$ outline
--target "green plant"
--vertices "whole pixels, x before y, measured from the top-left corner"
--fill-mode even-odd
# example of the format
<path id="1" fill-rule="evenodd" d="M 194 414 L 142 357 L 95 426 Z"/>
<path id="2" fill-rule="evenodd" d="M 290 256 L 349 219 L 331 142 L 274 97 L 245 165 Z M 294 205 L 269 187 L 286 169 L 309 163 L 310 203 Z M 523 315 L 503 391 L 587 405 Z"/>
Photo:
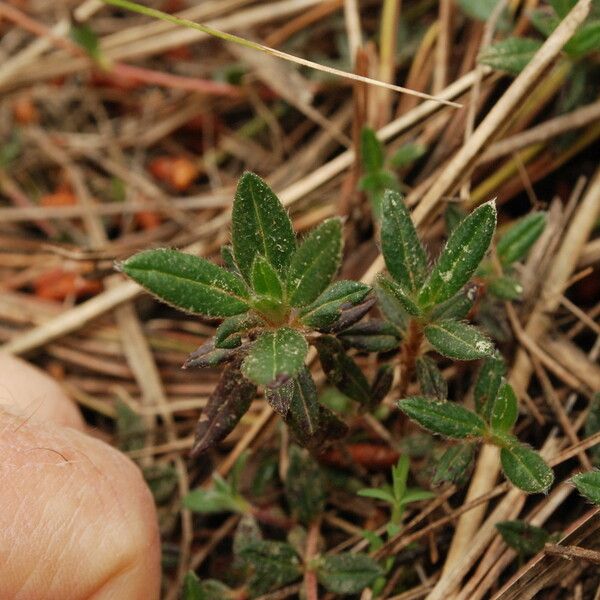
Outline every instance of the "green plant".
<path id="1" fill-rule="evenodd" d="M 401 375 L 399 395 L 405 395 L 419 359 L 428 349 L 455 360 L 476 360 L 494 353 L 494 345 L 481 331 L 464 321 L 472 306 L 473 297 L 465 287 L 483 259 L 492 239 L 496 222 L 496 211 L 493 203 L 484 204 L 462 220 L 453 230 L 435 265 L 430 269 L 428 257 L 401 196 L 397 192 L 389 191 L 384 195 L 381 231 L 381 248 L 390 277 L 380 275 L 375 286 L 381 309 L 390 324 L 396 327 L 402 340 L 400 361 Z M 431 363 L 420 371 L 431 382 Z"/>
<path id="2" fill-rule="evenodd" d="M 546 492 L 555 479 L 552 470 L 536 452 L 528 446 L 519 442 L 517 438 L 510 433 L 517 419 L 518 413 L 518 405 L 516 396 L 512 388 L 504 378 L 498 365 L 499 361 L 493 359 L 486 362 L 481 370 L 475 387 L 477 413 L 457 404 L 429 397 L 411 397 L 399 401 L 398 405 L 401 410 L 420 425 L 431 432 L 451 439 L 464 440 L 470 445 L 474 442 L 482 442 L 498 446 L 501 450 L 501 463 L 504 474 L 513 484 L 528 493 Z M 451 447 L 447 452 L 447 457 L 442 457 L 440 464 L 449 472 L 458 456 L 463 460 L 455 447 Z M 441 479 L 452 479 L 452 475 L 442 472 L 437 476 Z M 472 456 L 470 448 L 467 453 Z"/>
<path id="3" fill-rule="evenodd" d="M 571 481 L 582 495 L 596 505 L 600 505 L 600 471 L 595 470 L 577 474 L 578 475 L 572 476 Z"/>
<path id="4" fill-rule="evenodd" d="M 267 399 L 288 424 L 303 444 L 317 446 L 344 433 L 345 428 L 332 412 L 319 404 L 315 384 L 305 362 L 310 344 L 315 344 L 326 373 L 344 387 L 340 370 L 359 370 L 336 337 L 361 319 L 374 303 L 368 285 L 351 281 L 331 282 L 340 265 L 342 253 L 342 223 L 336 218 L 325 221 L 298 244 L 288 214 L 268 185 L 255 174 L 246 173 L 240 180 L 235 196 L 232 214 L 232 246 L 224 249 L 223 256 L 227 269 L 202 258 L 170 249 L 149 250 L 138 253 L 120 264 L 121 270 L 163 301 L 185 311 L 223 320 L 213 339 L 191 354 L 184 367 L 210 367 L 226 364 L 223 374 L 210 399 L 196 430 L 196 441 L 191 455 L 197 456 L 229 433 L 248 409 L 259 385 L 265 386 Z M 374 393 L 361 372 L 360 384 L 365 388 L 349 395 L 360 402 L 370 403 Z"/>
<path id="5" fill-rule="evenodd" d="M 374 130 L 368 127 L 363 127 L 361 134 L 361 145 L 360 150 L 363 175 L 358 186 L 367 193 L 375 219 L 379 221 L 381 217 L 383 198 L 385 191 L 389 189 L 399 191 L 403 186 L 394 170 L 403 169 L 425 154 L 427 150 L 425 146 L 414 143 L 407 143 L 400 147 L 390 159 L 386 161 L 383 145 L 378 139 Z"/>
<path id="6" fill-rule="evenodd" d="M 541 551 L 550 538 L 550 534 L 543 528 L 534 526 L 524 521 L 516 520 L 499 522 L 495 525 L 502 537 L 505 543 L 516 551 L 522 558 L 536 554 Z"/>
<path id="7" fill-rule="evenodd" d="M 378 488 L 365 488 L 358 491 L 359 496 L 371 498 L 385 502 L 391 508 L 390 517 L 385 529 L 388 539 L 394 538 L 401 530 L 405 511 L 407 506 L 412 503 L 429 499 L 436 496 L 432 492 L 419 488 L 411 488 L 407 487 L 410 464 L 408 456 L 404 455 L 399 458 L 397 465 L 391 468 L 392 483 Z M 369 542 L 371 553 L 378 550 L 384 545 L 384 539 L 375 532 L 363 529 L 362 534 Z M 384 589 L 386 582 L 385 576 L 381 576 L 374 582 L 372 588 L 375 597 Z M 384 574 L 390 573 L 395 561 L 395 557 L 388 557 L 384 562 Z"/>

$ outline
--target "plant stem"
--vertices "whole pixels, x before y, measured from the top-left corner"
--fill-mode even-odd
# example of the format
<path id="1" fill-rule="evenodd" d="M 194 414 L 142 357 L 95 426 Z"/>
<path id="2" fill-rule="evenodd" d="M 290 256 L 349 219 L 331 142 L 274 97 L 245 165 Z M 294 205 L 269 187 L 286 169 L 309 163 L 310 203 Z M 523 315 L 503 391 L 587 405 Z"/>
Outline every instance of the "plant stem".
<path id="1" fill-rule="evenodd" d="M 576 546 L 561 546 L 557 544 L 547 544 L 544 548 L 544 552 L 550 555 L 557 556 L 571 560 L 585 560 L 594 564 L 600 565 L 600 552 Z"/>
<path id="2" fill-rule="evenodd" d="M 404 397 L 408 389 L 409 383 L 415 369 L 415 364 L 420 352 L 421 345 L 423 338 L 423 332 L 420 324 L 411 318 L 407 329 L 407 333 L 402 346 L 400 361 L 400 377 L 399 392 L 400 398 Z"/>
<path id="3" fill-rule="evenodd" d="M 305 565 L 307 565 L 304 577 L 304 583 L 306 596 L 306 600 L 318 600 L 318 585 L 317 576 L 315 570 L 311 568 L 310 563 L 317 553 L 320 527 L 320 518 L 316 518 L 309 526 L 306 542 L 306 550 L 304 559 Z"/>

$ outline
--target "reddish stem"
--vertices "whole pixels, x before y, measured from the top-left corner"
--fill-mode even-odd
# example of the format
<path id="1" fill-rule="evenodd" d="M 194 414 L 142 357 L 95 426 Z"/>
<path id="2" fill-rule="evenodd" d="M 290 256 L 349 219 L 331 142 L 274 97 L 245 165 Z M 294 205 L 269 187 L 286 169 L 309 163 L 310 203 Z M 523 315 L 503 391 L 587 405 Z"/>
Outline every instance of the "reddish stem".
<path id="1" fill-rule="evenodd" d="M 419 355 L 421 346 L 423 339 L 423 332 L 419 323 L 412 319 L 410 319 L 406 335 L 402 348 L 400 360 L 400 375 L 399 392 L 400 398 L 405 396 L 411 379 L 415 369 L 416 361 Z"/>

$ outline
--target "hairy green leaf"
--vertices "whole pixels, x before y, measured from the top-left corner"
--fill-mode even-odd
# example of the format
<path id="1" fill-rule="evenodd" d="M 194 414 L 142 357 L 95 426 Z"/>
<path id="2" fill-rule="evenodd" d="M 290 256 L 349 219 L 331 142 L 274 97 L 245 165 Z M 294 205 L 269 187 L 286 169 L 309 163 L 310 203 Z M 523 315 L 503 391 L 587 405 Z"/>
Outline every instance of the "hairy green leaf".
<path id="1" fill-rule="evenodd" d="M 571 481 L 583 496 L 595 504 L 600 505 L 600 471 L 590 471 L 578 474 L 572 477 Z"/>
<path id="2" fill-rule="evenodd" d="M 247 311 L 249 307 L 247 300 L 248 294 L 243 282 L 234 274 L 202 258 L 170 249 L 146 250 L 135 255 L 118 265 L 121 270 L 151 293 L 163 301 L 185 311 L 204 315 L 210 317 L 227 317 Z"/>
<path id="3" fill-rule="evenodd" d="M 419 305 L 424 308 L 430 308 L 447 300 L 456 294 L 467 282 L 478 266 L 488 249 L 495 230 L 496 220 L 496 209 L 493 202 L 489 202 L 474 210 L 471 214 L 463 219 L 452 233 L 437 262 L 424 285 L 419 295 Z"/>
<path id="4" fill-rule="evenodd" d="M 500 533 L 505 543 L 522 555 L 527 556 L 536 554 L 543 549 L 550 536 L 545 530 L 520 520 L 514 520 L 512 521 L 505 521 L 496 523 L 495 526 Z"/>
<path id="5" fill-rule="evenodd" d="M 486 358 L 483 362 L 476 378 L 474 389 L 474 398 L 476 410 L 486 421 L 490 421 L 491 408 L 500 387 L 503 378 L 506 373 L 506 366 L 502 357 L 499 355 Z"/>
<path id="6" fill-rule="evenodd" d="M 506 267 L 523 258 L 544 230 L 546 223 L 546 213 L 542 212 L 533 212 L 521 219 L 520 219 L 505 232 L 501 237 L 497 245 L 497 255 L 503 267 Z"/>
<path id="7" fill-rule="evenodd" d="M 554 480 L 554 475 L 552 469 L 547 465 L 539 454 L 529 447 L 515 440 L 515 441 L 501 449 L 501 462 L 503 471 L 505 475 L 515 486 L 528 493 L 537 493 L 546 492 L 552 484 Z"/>
<path id="8" fill-rule="evenodd" d="M 285 482 L 285 492 L 287 501 L 291 511 L 304 525 L 308 525 L 323 512 L 326 498 L 325 484 L 324 477 L 318 464 L 307 452 L 292 444 L 289 454 L 290 461 Z"/>
<path id="9" fill-rule="evenodd" d="M 194 444 L 190 453 L 191 457 L 196 457 L 227 436 L 247 411 L 256 393 L 256 385 L 244 377 L 240 370 L 241 356 L 238 355 L 232 364 L 223 371 L 217 385 L 212 392 L 196 426 Z"/>
<path id="10" fill-rule="evenodd" d="M 481 417 L 460 405 L 450 402 L 445 402 L 426 397 L 412 397 L 398 401 L 398 408 L 424 428 L 434 433 L 451 438 L 482 437 L 486 431 L 486 427 Z"/>
<path id="11" fill-rule="evenodd" d="M 366 298 L 370 291 L 370 287 L 360 282 L 348 281 L 338 281 L 329 286 L 313 303 L 301 310 L 299 314 L 300 320 L 303 324 L 309 327 L 320 330 L 326 330 L 332 326 L 340 319 L 342 312 L 351 308 L 359 304 Z"/>
<path id="12" fill-rule="evenodd" d="M 341 553 L 336 555 L 329 555 L 322 557 L 317 572 L 318 580 L 328 591 L 338 594 L 356 594 L 362 591 L 374 582 L 376 578 L 383 575 L 384 571 L 374 559 L 365 554 Z"/>
<path id="13" fill-rule="evenodd" d="M 462 443 L 450 447 L 447 449 L 436 464 L 434 474 L 432 480 L 432 485 L 436 486 L 443 482 L 447 482 L 461 484 L 467 480 L 474 462 L 476 444 L 472 443 Z"/>
<path id="14" fill-rule="evenodd" d="M 265 257 L 261 255 L 256 255 L 251 272 L 251 283 L 254 290 L 258 295 L 265 296 L 280 301 L 283 297 L 283 286 L 277 273 Z"/>
<path id="15" fill-rule="evenodd" d="M 406 331 L 409 315 L 403 305 L 398 299 L 395 293 L 385 285 L 381 286 L 378 278 L 375 283 L 374 290 L 377 300 L 378 307 L 386 318 L 402 332 Z"/>
<path id="16" fill-rule="evenodd" d="M 342 226 L 340 218 L 333 218 L 325 221 L 309 234 L 294 254 L 290 266 L 287 286 L 289 301 L 292 306 L 304 306 L 313 302 L 327 287 L 340 266 L 342 251 Z"/>
<path id="17" fill-rule="evenodd" d="M 383 290 L 383 293 L 394 300 L 405 312 L 412 316 L 421 316 L 421 311 L 416 302 L 412 299 L 411 294 L 398 283 L 382 275 L 379 275 L 376 280 L 375 287 Z"/>
<path id="18" fill-rule="evenodd" d="M 256 175 L 248 172 L 243 174 L 239 181 L 233 205 L 231 221 L 232 225 L 232 241 L 235 261 L 245 278 L 249 281 L 255 257 L 260 254 L 283 276 L 286 272 L 296 248 L 296 242 L 290 218 L 277 197 L 266 183 Z"/>
<path id="19" fill-rule="evenodd" d="M 381 365 L 378 369 L 371 386 L 371 407 L 376 407 L 385 397 L 390 391 L 393 383 L 394 375 L 394 368 L 390 365 Z"/>
<path id="20" fill-rule="evenodd" d="M 384 194 L 381 230 L 381 244 L 386 266 L 392 276 L 400 286 L 410 294 L 416 292 L 422 285 L 427 274 L 427 257 L 419 239 L 409 212 L 404 203 L 401 195 L 397 192 L 389 190 Z"/>
<path id="21" fill-rule="evenodd" d="M 349 328 L 343 330 L 338 336 L 345 346 L 353 347 L 366 352 L 386 352 L 397 348 L 399 343 L 399 334 L 397 329 L 391 324 L 384 321 L 374 319 L 368 321 L 359 323 Z"/>
<path id="22" fill-rule="evenodd" d="M 510 37 L 486 47 L 480 53 L 478 57 L 478 62 L 491 67 L 494 69 L 504 71 L 513 75 L 518 75 L 527 65 L 542 45 L 541 41 L 532 38 L 522 37 Z"/>
<path id="23" fill-rule="evenodd" d="M 302 439 L 309 438 L 315 435 L 319 428 L 320 407 L 319 405 L 317 388 L 308 369 L 304 366 L 292 380 L 292 386 L 289 407 L 289 411 L 286 420 L 291 422 L 295 430 L 302 433 Z"/>
<path id="24" fill-rule="evenodd" d="M 302 369 L 308 349 L 308 345 L 303 335 L 296 330 L 286 327 L 272 331 L 262 333 L 250 349 L 242 364 L 242 371 L 246 377 L 257 384 L 268 385 L 295 375 Z"/>
<path id="25" fill-rule="evenodd" d="M 258 315 L 246 314 L 238 315 L 225 319 L 217 329 L 214 339 L 214 343 L 217 348 L 231 349 L 239 347 L 242 342 L 242 338 L 243 334 L 254 328 L 266 325 Z"/>
<path id="26" fill-rule="evenodd" d="M 257 540 L 246 545 L 239 555 L 252 566 L 254 572 L 250 581 L 250 587 L 254 595 L 259 595 L 293 582 L 300 578 L 302 572 L 300 562 L 292 546 L 286 543 L 273 541 Z"/>
<path id="27" fill-rule="evenodd" d="M 230 361 L 236 356 L 236 349 L 226 348 L 215 348 L 214 341 L 209 340 L 189 355 L 182 367 L 185 369 L 193 367 L 204 368 L 214 367 Z"/>
<path id="28" fill-rule="evenodd" d="M 494 350 L 493 343 L 478 329 L 463 322 L 448 319 L 425 326 L 424 333 L 426 338 L 436 351 L 445 356 L 458 360 L 474 360 L 491 355 Z"/>
<path id="29" fill-rule="evenodd" d="M 518 416 L 518 400 L 512 387 L 508 382 L 504 381 L 501 385 L 495 398 L 492 403 L 491 407 L 490 424 L 493 432 L 498 433 L 507 433 L 513 428 Z"/>
<path id="30" fill-rule="evenodd" d="M 416 371 L 422 394 L 428 397 L 432 397 L 441 400 L 446 400 L 448 396 L 448 388 L 447 383 L 437 365 L 432 359 L 426 356 L 422 356 L 417 359 L 416 366 Z"/>
<path id="31" fill-rule="evenodd" d="M 184 578 L 181 600 L 231 600 L 233 597 L 231 589 L 217 580 L 212 579 L 200 581 L 193 571 L 189 571 Z"/>
<path id="32" fill-rule="evenodd" d="M 368 381 L 354 360 L 347 355 L 340 341 L 333 336 L 320 336 L 315 343 L 321 364 L 329 382 L 336 387 L 343 393 L 362 404 L 368 405 L 371 400 L 371 391 Z"/>
<path id="33" fill-rule="evenodd" d="M 444 302 L 435 307 L 431 312 L 430 321 L 435 321 L 445 319 L 449 319 L 462 320 L 467 318 L 472 308 L 477 297 L 478 291 L 477 285 L 473 283 L 469 283 L 460 292 Z"/>

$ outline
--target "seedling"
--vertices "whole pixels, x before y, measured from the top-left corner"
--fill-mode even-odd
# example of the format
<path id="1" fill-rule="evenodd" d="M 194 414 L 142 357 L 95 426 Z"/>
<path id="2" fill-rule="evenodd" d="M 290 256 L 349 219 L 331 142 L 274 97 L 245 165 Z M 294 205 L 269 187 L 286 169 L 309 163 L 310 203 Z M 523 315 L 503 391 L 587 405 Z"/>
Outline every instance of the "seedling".
<path id="1" fill-rule="evenodd" d="M 316 387 L 305 362 L 310 344 L 316 344 L 325 373 L 343 388 L 348 371 L 356 372 L 358 388 L 347 395 L 363 403 L 372 403 L 374 391 L 336 337 L 361 319 L 374 302 L 367 285 L 352 281 L 332 281 L 340 265 L 342 253 L 342 222 L 336 218 L 326 220 L 298 244 L 287 212 L 273 192 L 259 176 L 247 172 L 240 180 L 235 196 L 232 213 L 232 245 L 223 249 L 224 268 L 202 258 L 170 249 L 148 250 L 135 255 L 119 265 L 121 270 L 163 301 L 187 312 L 223 319 L 214 338 L 189 356 L 184 368 L 226 366 L 197 427 L 192 456 L 198 456 L 229 433 L 248 409 L 259 385 L 266 386 L 266 397 L 273 407 L 287 422 L 301 443 L 308 446 L 318 446 L 343 434 L 346 428 L 332 412 L 319 404 Z"/>
<path id="2" fill-rule="evenodd" d="M 380 222 L 381 217 L 383 196 L 387 189 L 400 191 L 403 187 L 397 176 L 395 171 L 411 164 L 423 155 L 428 150 L 425 146 L 414 143 L 408 143 L 400 147 L 390 159 L 386 162 L 383 145 L 377 138 L 375 131 L 368 127 L 364 127 L 361 133 L 361 161 L 364 174 L 359 183 L 359 187 L 367 193 L 375 219 Z"/>

